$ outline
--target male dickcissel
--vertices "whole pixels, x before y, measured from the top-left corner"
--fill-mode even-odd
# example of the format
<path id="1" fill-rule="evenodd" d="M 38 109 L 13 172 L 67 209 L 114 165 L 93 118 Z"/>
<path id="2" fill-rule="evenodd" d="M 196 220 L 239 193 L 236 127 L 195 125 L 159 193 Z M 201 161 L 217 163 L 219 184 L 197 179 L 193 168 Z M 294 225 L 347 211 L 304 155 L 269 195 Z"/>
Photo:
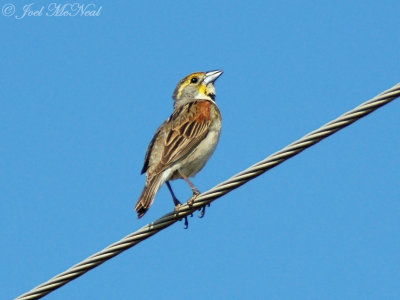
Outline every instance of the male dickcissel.
<path id="1" fill-rule="evenodd" d="M 208 72 L 198 72 L 188 75 L 179 82 L 173 94 L 174 104 L 174 110 L 172 114 L 158 129 L 151 141 L 146 154 L 142 174 L 146 172 L 146 184 L 135 208 L 139 218 L 145 214 L 152 204 L 156 194 L 162 184 L 166 182 L 172 196 L 176 209 L 179 207 L 180 203 L 173 193 L 169 180 L 181 178 L 187 182 L 193 191 L 192 201 L 199 194 L 198 190 L 188 178 L 194 176 L 202 169 L 216 148 L 220 135 L 222 118 L 215 100 L 215 91 L 214 82 L 224 72 L 217 70 Z"/>

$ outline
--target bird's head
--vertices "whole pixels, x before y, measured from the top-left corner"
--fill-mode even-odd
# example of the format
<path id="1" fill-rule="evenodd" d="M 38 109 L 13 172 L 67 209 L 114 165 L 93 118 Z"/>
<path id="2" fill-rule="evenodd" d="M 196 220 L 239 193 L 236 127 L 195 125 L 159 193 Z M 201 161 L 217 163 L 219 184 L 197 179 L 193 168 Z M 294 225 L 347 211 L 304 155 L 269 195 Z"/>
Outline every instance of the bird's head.
<path id="1" fill-rule="evenodd" d="M 220 70 L 214 70 L 216 71 L 204 72 L 199 72 L 193 73 L 187 76 L 180 81 L 177 86 L 174 92 L 173 97 L 175 104 L 175 108 L 195 100 L 201 99 L 215 101 L 215 90 L 214 83 L 219 76 L 224 72 Z"/>

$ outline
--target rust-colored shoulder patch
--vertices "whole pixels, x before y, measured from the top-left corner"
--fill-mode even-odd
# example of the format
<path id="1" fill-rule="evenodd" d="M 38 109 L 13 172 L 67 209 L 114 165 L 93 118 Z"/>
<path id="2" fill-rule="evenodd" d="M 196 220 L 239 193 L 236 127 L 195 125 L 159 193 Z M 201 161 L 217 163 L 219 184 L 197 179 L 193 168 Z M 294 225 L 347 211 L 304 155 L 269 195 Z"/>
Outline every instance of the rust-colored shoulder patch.
<path id="1" fill-rule="evenodd" d="M 208 101 L 200 101 L 195 104 L 196 106 L 196 112 L 192 120 L 196 120 L 198 122 L 209 121 L 210 119 L 211 110 L 211 106 L 212 104 Z"/>

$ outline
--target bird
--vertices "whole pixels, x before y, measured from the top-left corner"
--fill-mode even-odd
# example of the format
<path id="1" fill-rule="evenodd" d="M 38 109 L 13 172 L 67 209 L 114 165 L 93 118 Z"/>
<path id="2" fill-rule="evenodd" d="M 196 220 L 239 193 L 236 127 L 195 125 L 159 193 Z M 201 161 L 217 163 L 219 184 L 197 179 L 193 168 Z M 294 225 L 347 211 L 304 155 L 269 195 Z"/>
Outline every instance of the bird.
<path id="1" fill-rule="evenodd" d="M 170 192 L 175 206 L 175 211 L 178 211 L 181 204 L 173 192 L 170 181 L 177 179 L 184 179 L 194 193 L 188 202 L 189 206 L 200 193 L 196 186 L 190 181 L 189 177 L 193 177 L 204 167 L 216 148 L 220 135 L 222 124 L 222 117 L 215 99 L 215 81 L 223 74 L 222 69 L 206 72 L 196 72 L 188 75 L 178 82 L 172 97 L 174 101 L 173 112 L 167 120 L 159 127 L 148 146 L 141 174 L 146 173 L 146 183 L 135 207 L 139 219 L 149 210 L 160 187 L 165 182 Z M 187 228 L 187 218 L 185 218 L 185 228 Z M 203 217 L 205 208 L 203 208 L 201 213 Z"/>

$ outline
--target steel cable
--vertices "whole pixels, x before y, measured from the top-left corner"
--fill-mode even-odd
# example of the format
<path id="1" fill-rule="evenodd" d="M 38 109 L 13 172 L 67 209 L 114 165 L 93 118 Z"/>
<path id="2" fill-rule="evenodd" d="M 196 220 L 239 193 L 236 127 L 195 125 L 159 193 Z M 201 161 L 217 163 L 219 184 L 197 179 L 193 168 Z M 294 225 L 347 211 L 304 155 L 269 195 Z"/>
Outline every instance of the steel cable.
<path id="1" fill-rule="evenodd" d="M 210 203 L 216 199 L 226 194 L 297 154 L 325 138 L 365 116 L 380 107 L 390 102 L 400 96 L 400 83 L 376 96 L 330 122 L 313 131 L 263 160 L 203 193 L 198 196 L 190 207 L 186 204 L 182 206 L 178 212 L 173 211 L 116 242 L 49 280 L 17 298 L 18 300 L 38 299 L 53 291 L 124 251 L 132 247 L 185 217 L 191 214 L 198 209 Z"/>

